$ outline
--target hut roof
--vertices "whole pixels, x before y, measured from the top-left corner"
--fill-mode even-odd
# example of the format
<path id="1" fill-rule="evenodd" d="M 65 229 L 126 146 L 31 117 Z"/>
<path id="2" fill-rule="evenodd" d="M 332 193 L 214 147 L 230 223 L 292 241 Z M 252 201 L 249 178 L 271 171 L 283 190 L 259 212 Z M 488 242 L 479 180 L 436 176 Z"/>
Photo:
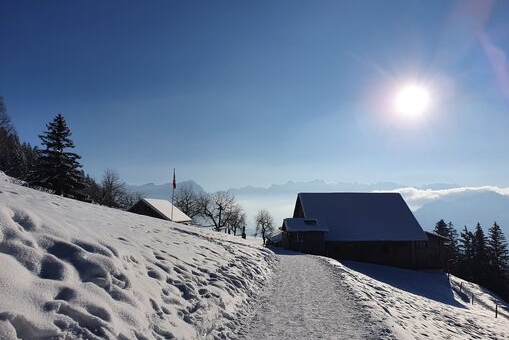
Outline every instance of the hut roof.
<path id="1" fill-rule="evenodd" d="M 193 220 L 170 202 L 164 199 L 160 199 L 142 198 L 137 204 L 141 202 L 151 208 L 164 218 L 170 221 L 181 223 L 190 222 Z M 172 216 L 172 206 L 173 208 L 173 219 Z"/>
<path id="2" fill-rule="evenodd" d="M 306 218 L 287 218 L 283 220 L 283 224 L 282 229 L 287 231 L 294 232 L 320 231 L 324 232 L 328 232 L 330 230 L 326 226 L 322 221 L 316 219 Z"/>
<path id="3" fill-rule="evenodd" d="M 271 242 L 276 243 L 281 242 L 282 238 L 282 232 L 279 230 L 277 230 L 270 233 L 267 235 L 266 236 Z"/>
<path id="4" fill-rule="evenodd" d="M 326 241 L 427 241 L 426 235 L 403 199 L 399 193 L 299 193 L 297 199 L 293 218 L 313 218 L 324 222 L 330 230 L 325 236 Z"/>

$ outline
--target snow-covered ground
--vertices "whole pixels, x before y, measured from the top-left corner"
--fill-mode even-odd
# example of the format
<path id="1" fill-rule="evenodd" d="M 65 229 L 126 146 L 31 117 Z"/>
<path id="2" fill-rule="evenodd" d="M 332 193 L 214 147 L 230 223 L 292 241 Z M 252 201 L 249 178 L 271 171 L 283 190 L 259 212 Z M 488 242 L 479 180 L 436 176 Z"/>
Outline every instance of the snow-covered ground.
<path id="1" fill-rule="evenodd" d="M 334 260 L 326 259 L 342 273 L 341 278 L 353 291 L 357 297 L 359 302 L 366 306 L 366 312 L 372 313 L 373 317 L 387 325 L 397 339 L 509 339 L 509 314 L 507 310 L 508 306 L 492 293 L 477 285 L 439 272 L 420 272 L 389 267 L 355 262 L 348 262 L 340 263 Z M 498 318 L 495 318 L 495 302 L 500 303 Z M 472 295 L 474 300 L 472 305 Z"/>
<path id="2" fill-rule="evenodd" d="M 339 262 L 328 258 L 283 251 L 278 251 L 279 265 L 260 298 L 260 302 L 253 316 L 241 329 L 242 339 L 272 340 L 281 339 L 465 339 L 509 339 L 509 315 L 507 305 L 490 292 L 479 286 L 445 274 L 439 271 L 414 271 L 357 262 Z M 495 302 L 500 304 L 498 318 L 495 318 Z"/>
<path id="3" fill-rule="evenodd" d="M 260 296 L 260 301 L 251 320 L 247 320 L 239 332 L 240 338 L 244 340 L 315 339 L 332 340 L 341 339 L 393 339 L 391 331 L 379 320 L 373 319 L 371 313 L 366 312 L 363 304 L 359 302 L 352 290 L 342 279 L 342 272 L 330 264 L 325 258 L 275 249 L 278 254 L 279 262 L 271 281 Z"/>
<path id="4" fill-rule="evenodd" d="M 441 273 L 418 272 L 354 262 L 339 262 L 323 257 L 284 252 L 274 253 L 249 240 L 76 201 L 21 187 L 0 172 L 0 340 L 106 339 L 133 340 L 170 339 L 365 339 L 509 339 L 509 313 L 503 304 L 498 318 L 494 318 L 495 296 L 481 287 Z"/>
<path id="5" fill-rule="evenodd" d="M 254 297 L 270 275 L 274 254 L 254 243 L 240 238 L 85 203 L 40 192 L 11 183 L 9 178 L 0 173 L 0 340 L 75 339 L 119 339 L 123 340 L 174 339 L 234 339 L 237 326 L 247 315 Z"/>

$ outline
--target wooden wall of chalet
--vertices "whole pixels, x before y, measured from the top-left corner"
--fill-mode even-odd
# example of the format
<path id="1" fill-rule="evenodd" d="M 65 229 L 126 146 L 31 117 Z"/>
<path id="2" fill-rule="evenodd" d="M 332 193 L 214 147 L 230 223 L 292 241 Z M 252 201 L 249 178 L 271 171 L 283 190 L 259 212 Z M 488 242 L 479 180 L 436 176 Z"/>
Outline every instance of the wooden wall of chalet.
<path id="1" fill-rule="evenodd" d="M 416 264 L 418 268 L 423 269 L 447 269 L 447 265 L 445 262 L 445 255 L 443 247 L 444 240 L 431 234 L 427 234 L 428 238 L 428 241 L 415 241 L 415 254 Z"/>
<path id="2" fill-rule="evenodd" d="M 443 245 L 441 240 L 429 236 L 429 241 L 375 241 L 353 242 L 326 242 L 326 255 L 338 259 L 350 260 L 392 266 L 410 269 L 439 269 L 444 268 L 443 251 Z"/>
<path id="3" fill-rule="evenodd" d="M 324 232 L 318 231 L 291 232 L 290 232 L 286 231 L 283 234 L 283 239 L 282 243 L 284 248 L 305 253 L 312 254 L 322 255 L 325 253 L 325 249 Z"/>
<path id="4" fill-rule="evenodd" d="M 326 247 L 327 255 L 334 258 L 339 259 L 351 260 L 398 267 L 405 268 L 416 268 L 413 253 L 413 242 L 409 241 L 362 241 L 360 242 L 326 242 Z"/>
<path id="5" fill-rule="evenodd" d="M 283 232 L 282 244 L 284 248 L 305 253 L 323 255 L 338 259 L 358 261 L 410 269 L 440 269 L 445 268 L 443 245 L 443 240 L 428 234 L 428 241 L 370 241 L 348 242 L 324 242 L 324 232 Z"/>

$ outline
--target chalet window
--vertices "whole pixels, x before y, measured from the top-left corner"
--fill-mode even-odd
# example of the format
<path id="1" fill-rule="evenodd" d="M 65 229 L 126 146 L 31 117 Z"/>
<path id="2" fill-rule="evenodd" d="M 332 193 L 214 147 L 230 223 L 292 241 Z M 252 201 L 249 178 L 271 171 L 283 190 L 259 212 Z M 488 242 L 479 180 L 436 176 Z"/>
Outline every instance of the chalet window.
<path id="1" fill-rule="evenodd" d="M 317 223 L 316 220 L 304 220 L 304 222 L 306 225 L 315 226 L 316 226 Z"/>

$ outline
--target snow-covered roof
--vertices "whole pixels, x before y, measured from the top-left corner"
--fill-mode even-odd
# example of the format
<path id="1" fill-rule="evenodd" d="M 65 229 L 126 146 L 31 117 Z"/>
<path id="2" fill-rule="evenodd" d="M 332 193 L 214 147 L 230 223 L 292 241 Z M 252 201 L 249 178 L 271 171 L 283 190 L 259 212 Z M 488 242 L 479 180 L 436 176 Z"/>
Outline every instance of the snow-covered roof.
<path id="1" fill-rule="evenodd" d="M 312 218 L 287 218 L 283 220 L 283 228 L 288 231 L 294 232 L 317 231 L 328 232 L 329 230 L 326 225 L 323 221 Z"/>
<path id="2" fill-rule="evenodd" d="M 168 220 L 181 223 L 184 222 L 191 222 L 192 219 L 176 207 L 172 205 L 172 203 L 168 201 L 163 199 L 159 199 L 143 198 L 142 200 L 154 209 L 164 217 Z M 172 206 L 173 208 L 173 219 L 172 216 Z"/>
<path id="3" fill-rule="evenodd" d="M 271 242 L 276 243 L 280 242 L 282 239 L 282 232 L 279 230 L 278 230 L 271 233 L 266 236 Z"/>
<path id="4" fill-rule="evenodd" d="M 431 236 L 432 236 L 443 239 L 443 240 L 447 241 L 450 240 L 446 237 L 433 232 L 427 231 L 425 231 L 426 235 Z"/>
<path id="5" fill-rule="evenodd" d="M 427 241 L 427 236 L 399 193 L 299 193 L 294 212 L 294 217 L 319 219 L 327 225 L 329 232 L 325 234 L 325 241 Z"/>

